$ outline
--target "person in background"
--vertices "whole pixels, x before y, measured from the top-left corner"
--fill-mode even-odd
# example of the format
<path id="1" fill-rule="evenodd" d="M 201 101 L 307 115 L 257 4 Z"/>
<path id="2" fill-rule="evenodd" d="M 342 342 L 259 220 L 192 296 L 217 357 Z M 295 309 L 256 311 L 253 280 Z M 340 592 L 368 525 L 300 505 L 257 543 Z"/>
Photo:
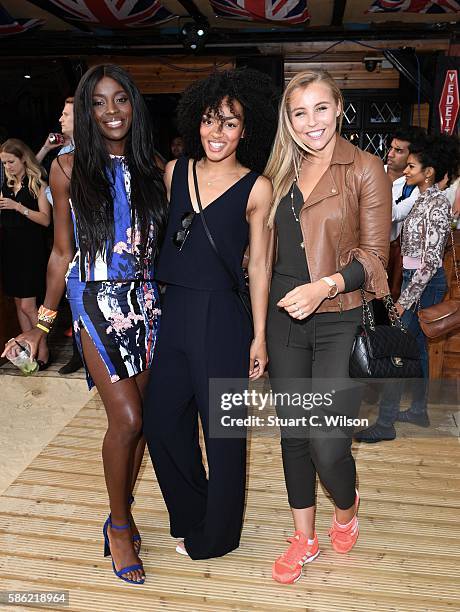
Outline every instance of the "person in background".
<path id="1" fill-rule="evenodd" d="M 177 159 L 182 156 L 184 155 L 184 144 L 183 139 L 181 136 L 177 136 L 172 139 L 170 146 L 171 153 L 172 157 L 172 159 Z"/>
<path id="2" fill-rule="evenodd" d="M 410 422 L 425 428 L 430 425 L 427 408 L 429 369 L 427 340 L 419 324 L 418 311 L 441 302 L 447 289 L 447 283 L 443 265 L 444 250 L 451 228 L 452 211 L 450 202 L 438 185 L 446 176 L 449 182 L 457 177 L 460 163 L 460 149 L 457 137 L 442 136 L 426 137 L 410 144 L 407 164 L 404 173 L 407 183 L 418 188 L 419 195 L 404 222 L 401 235 L 401 247 L 403 258 L 403 281 L 401 294 L 395 305 L 403 325 L 416 339 L 420 352 L 423 377 L 412 384 L 412 400 L 410 408 L 404 411 L 399 410 L 404 383 L 399 381 L 385 384 L 380 402 L 378 419 L 374 425 L 353 435 L 358 442 L 375 443 L 396 438 L 395 421 Z"/>
<path id="3" fill-rule="evenodd" d="M 457 219 L 457 229 L 460 229 L 459 225 L 460 209 L 460 178 L 457 178 L 446 190 L 445 194 L 451 204 L 452 208 L 452 213 L 453 217 Z"/>
<path id="4" fill-rule="evenodd" d="M 323 70 L 310 70 L 296 74 L 286 88 L 280 105 L 278 131 L 265 174 L 274 184 L 274 197 L 268 225 L 273 227 L 275 257 L 270 293 L 267 323 L 268 366 L 272 390 L 283 398 L 285 393 L 299 394 L 300 384 L 335 391 L 329 415 L 335 415 L 338 420 L 358 415 L 360 394 L 349 377 L 349 358 L 363 311 L 361 287 L 366 293 L 366 300 L 384 296 L 388 291 L 385 269 L 389 245 L 391 189 L 380 159 L 356 147 L 339 135 L 343 114 L 343 99 L 339 87 L 329 73 Z M 294 533 L 288 540 L 290 546 L 273 562 L 272 575 L 277 582 L 292 584 L 301 577 L 302 566 L 315 560 L 320 551 L 315 525 L 317 475 L 332 498 L 334 509 L 329 533 L 332 547 L 337 553 L 348 553 L 356 543 L 359 532 L 357 513 L 359 504 L 355 463 L 351 450 L 351 433 L 345 428 L 328 424 L 327 413 L 314 414 L 316 419 L 297 431 L 281 427 L 281 448 L 286 485 L 294 526 Z M 280 403 L 276 408 L 280 418 L 292 416 Z"/>
<path id="5" fill-rule="evenodd" d="M 459 225 L 460 207 L 460 177 L 453 181 L 447 174 L 438 184 L 439 188 L 443 190 L 444 195 L 448 198 L 452 208 L 452 216 L 457 220 L 457 229 L 460 229 Z M 453 157 L 455 157 L 455 151 L 458 146 L 460 141 L 458 136 L 452 136 L 447 145 L 451 147 Z"/>
<path id="6" fill-rule="evenodd" d="M 52 151 L 58 149 L 60 155 L 67 153 L 72 152 L 74 148 L 73 137 L 73 97 L 68 97 L 65 101 L 63 110 L 59 119 L 59 123 L 61 124 L 61 132 L 64 138 L 64 143 L 51 143 L 48 135 L 43 145 L 36 155 L 37 160 L 42 163 L 45 157 Z"/>
<path id="7" fill-rule="evenodd" d="M 0 126 L 0 147 L 7 138 L 8 133 L 5 127 L 1 125 Z M 4 167 L 2 163 L 0 163 L 0 190 L 5 178 Z M 0 227 L 1 225 L 1 217 L 0 219 Z"/>
<path id="8" fill-rule="evenodd" d="M 0 206 L 2 226 L 1 254 L 3 286 L 4 294 L 14 297 L 17 315 L 21 331 L 27 332 L 35 328 L 38 319 L 37 296 L 42 295 L 45 283 L 47 259 L 46 236 L 45 228 L 49 226 L 51 219 L 51 209 L 46 197 L 46 187 L 38 161 L 28 146 L 18 139 L 9 139 L 0 146 L 0 157 L 5 173 L 5 178 L 1 188 Z M 40 371 L 49 367 L 49 352 L 45 339 L 39 343 L 37 359 Z"/>
<path id="9" fill-rule="evenodd" d="M 387 272 L 390 291 L 394 301 L 398 299 L 400 293 L 402 280 L 402 264 L 400 240 L 400 234 L 402 223 L 412 207 L 419 194 L 418 188 L 407 183 L 404 171 L 407 165 L 407 160 L 409 153 L 409 145 L 425 135 L 425 130 L 415 126 L 409 126 L 405 128 L 400 128 L 392 137 L 390 147 L 387 154 L 387 161 L 385 168 L 388 176 L 392 183 L 392 224 L 390 238 L 390 248 Z"/>
<path id="10" fill-rule="evenodd" d="M 37 154 L 37 158 L 41 163 L 46 156 L 51 151 L 59 148 L 58 156 L 73 152 L 74 148 L 73 136 L 74 124 L 74 112 L 73 107 L 74 101 L 74 97 L 68 97 L 65 101 L 64 106 L 59 121 L 61 125 L 61 132 L 64 137 L 64 144 L 51 144 L 48 137 L 40 150 Z M 72 336 L 72 355 L 68 362 L 58 370 L 60 375 L 66 375 L 74 372 L 84 366 L 76 343 L 73 325 L 70 329 L 65 331 L 65 336 Z M 51 190 L 47 185 L 46 192 L 47 198 L 51 205 L 53 205 L 53 200 Z"/>
<path id="11" fill-rule="evenodd" d="M 68 97 L 65 101 L 63 110 L 59 121 L 61 125 L 61 131 L 65 139 L 65 145 L 54 145 L 49 143 L 49 139 L 46 140 L 38 155 L 42 152 L 45 152 L 45 155 L 51 150 L 61 146 L 57 154 L 58 156 L 73 152 L 75 147 L 73 139 L 74 123 L 74 97 Z M 66 375 L 74 372 L 84 366 L 77 345 L 75 337 L 75 333 L 72 325 L 70 330 L 66 331 L 65 335 L 72 335 L 72 355 L 68 362 L 58 370 L 60 375 Z M 48 186 L 46 190 L 47 197 L 51 205 L 54 204 L 50 187 Z"/>

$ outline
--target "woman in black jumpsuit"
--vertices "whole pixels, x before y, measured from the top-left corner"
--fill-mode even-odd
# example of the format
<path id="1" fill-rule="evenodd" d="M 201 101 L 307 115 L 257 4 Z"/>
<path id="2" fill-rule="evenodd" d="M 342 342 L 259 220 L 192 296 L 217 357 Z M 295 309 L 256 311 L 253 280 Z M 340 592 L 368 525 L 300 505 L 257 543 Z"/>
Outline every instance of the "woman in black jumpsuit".
<path id="1" fill-rule="evenodd" d="M 246 463 L 246 445 L 245 432 L 239 437 L 226 438 L 216 437 L 210 427 L 213 412 L 219 414 L 220 407 L 209 401 L 209 385 L 211 378 L 245 379 L 261 377 L 266 363 L 265 326 L 269 279 L 267 275 L 269 235 L 267 224 L 271 195 L 271 183 L 255 171 L 262 168 L 274 131 L 275 112 L 272 105 L 268 79 L 252 70 L 216 74 L 196 84 L 185 93 L 179 109 L 179 123 L 188 153 L 198 161 L 196 169 L 200 195 L 207 224 L 220 253 L 232 272 L 231 276 L 211 246 L 199 216 L 192 174 L 192 160 L 185 157 L 169 163 L 164 178 L 170 195 L 170 218 L 157 269 L 158 280 L 167 285 L 160 333 L 144 411 L 144 430 L 155 470 L 170 516 L 171 536 L 185 539 L 176 549 L 196 560 L 220 556 L 238 548 L 244 510 Z M 241 264 L 248 242 L 250 247 L 248 271 L 252 301 L 254 328 L 234 288 L 238 277 L 240 286 L 245 285 Z M 198 414 L 203 428 L 209 472 L 206 478 L 199 442 Z"/>

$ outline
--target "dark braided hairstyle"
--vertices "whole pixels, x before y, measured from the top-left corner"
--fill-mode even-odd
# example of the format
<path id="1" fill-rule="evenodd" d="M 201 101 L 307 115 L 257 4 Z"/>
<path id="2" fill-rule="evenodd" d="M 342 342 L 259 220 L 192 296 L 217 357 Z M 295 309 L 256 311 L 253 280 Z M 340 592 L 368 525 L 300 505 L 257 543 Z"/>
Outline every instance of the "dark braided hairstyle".
<path id="1" fill-rule="evenodd" d="M 203 115 L 207 113 L 218 116 L 222 114 L 221 107 L 224 98 L 233 112 L 232 102 L 237 101 L 243 106 L 245 136 L 239 143 L 236 153 L 237 160 L 247 168 L 262 173 L 265 167 L 276 131 L 277 117 L 277 100 L 275 90 L 270 77 L 256 70 L 244 68 L 234 70 L 215 72 L 208 77 L 193 84 L 185 90 L 178 105 L 177 118 L 178 129 L 184 140 L 185 153 L 188 157 L 199 160 L 205 155 L 200 138 L 200 126 Z"/>

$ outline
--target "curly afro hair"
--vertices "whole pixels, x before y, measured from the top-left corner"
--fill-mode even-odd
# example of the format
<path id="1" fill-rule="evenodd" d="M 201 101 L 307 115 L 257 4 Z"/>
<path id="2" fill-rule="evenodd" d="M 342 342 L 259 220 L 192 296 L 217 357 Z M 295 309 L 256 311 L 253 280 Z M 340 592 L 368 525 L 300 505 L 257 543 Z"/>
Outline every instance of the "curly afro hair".
<path id="1" fill-rule="evenodd" d="M 243 106 L 245 137 L 240 140 L 236 153 L 239 162 L 250 169 L 262 173 L 265 167 L 276 131 L 277 119 L 277 97 L 270 77 L 256 70 L 245 68 L 232 70 L 217 72 L 193 84 L 185 90 L 178 105 L 177 116 L 177 126 L 184 140 L 185 154 L 190 158 L 200 160 L 205 154 L 201 142 L 199 130 L 202 118 L 206 112 L 220 115 L 222 101 L 226 99 L 231 109 L 233 101 L 237 101 Z"/>
<path id="2" fill-rule="evenodd" d="M 450 136 L 446 134 L 439 134 L 441 135 L 427 136 L 409 145 L 409 152 L 417 157 L 423 168 L 429 167 L 433 167 L 435 172 L 435 182 L 439 182 L 447 175 L 449 184 L 458 177 L 459 173 L 460 159 L 460 139 L 456 136 Z"/>

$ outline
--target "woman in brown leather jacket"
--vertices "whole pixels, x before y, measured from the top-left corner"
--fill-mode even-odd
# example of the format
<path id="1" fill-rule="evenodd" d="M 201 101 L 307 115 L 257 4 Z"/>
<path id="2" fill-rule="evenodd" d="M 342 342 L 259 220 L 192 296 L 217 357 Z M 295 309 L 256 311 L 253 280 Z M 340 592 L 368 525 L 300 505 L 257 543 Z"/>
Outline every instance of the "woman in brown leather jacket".
<path id="1" fill-rule="evenodd" d="M 283 583 L 292 583 L 300 578 L 303 565 L 315 559 L 320 552 L 315 531 L 315 490 L 317 474 L 336 505 L 330 533 L 333 548 L 340 553 L 349 552 L 358 538 L 357 510 L 359 497 L 355 487 L 356 471 L 351 449 L 351 434 L 347 419 L 358 416 L 359 394 L 349 379 L 348 368 L 350 351 L 362 314 L 361 286 L 367 293 L 367 298 L 380 297 L 388 293 L 385 269 L 388 254 L 391 217 L 391 189 L 381 161 L 376 157 L 358 149 L 340 136 L 343 102 L 340 90 L 328 72 L 319 70 L 300 73 L 287 86 L 281 102 L 278 131 L 265 174 L 273 180 L 274 198 L 269 222 L 273 229 L 275 253 L 267 325 L 267 339 L 272 390 L 276 393 L 315 391 L 322 391 L 321 395 L 303 394 L 304 398 L 318 398 L 313 402 L 304 402 L 303 407 L 291 410 L 277 404 L 285 478 L 295 529 L 288 549 L 273 564 L 273 579 Z"/>

